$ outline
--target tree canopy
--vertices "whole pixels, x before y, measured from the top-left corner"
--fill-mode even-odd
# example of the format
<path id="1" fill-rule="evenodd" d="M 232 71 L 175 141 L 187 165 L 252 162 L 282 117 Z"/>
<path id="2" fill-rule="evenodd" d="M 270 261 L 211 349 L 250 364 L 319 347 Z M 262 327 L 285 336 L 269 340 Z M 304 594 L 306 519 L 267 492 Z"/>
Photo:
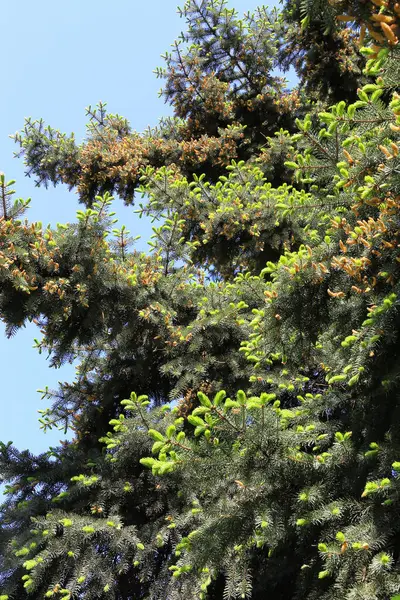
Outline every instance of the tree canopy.
<path id="1" fill-rule="evenodd" d="M 85 142 L 31 119 L 15 137 L 28 172 L 41 185 L 67 183 L 83 203 L 75 223 L 50 228 L 29 220 L 29 202 L 13 199 L 12 183 L 0 178 L 0 315 L 9 337 L 28 320 L 39 327 L 38 352 L 48 352 L 55 367 L 70 359 L 79 363 L 75 380 L 43 393 L 53 404 L 39 418 L 43 429 L 59 427 L 71 433 L 71 439 L 37 457 L 8 443 L 0 444 L 0 475 L 7 492 L 0 510 L 0 600 L 43 599 L 149 600 L 267 598 L 274 600 L 395 600 L 400 598 L 400 396 L 399 392 L 400 304 L 400 177 L 399 5 L 391 0 L 325 2 L 286 0 L 280 13 L 262 8 L 241 18 L 224 0 L 188 0 L 181 10 L 187 29 L 155 74 L 164 80 L 164 95 L 175 115 L 144 133 L 136 133 L 122 116 L 107 113 L 105 105 L 90 108 Z M 155 221 L 149 253 L 136 252 L 130 232 L 113 221 L 113 194 Z M 277 70 L 295 67 L 300 84 L 290 91 Z"/>

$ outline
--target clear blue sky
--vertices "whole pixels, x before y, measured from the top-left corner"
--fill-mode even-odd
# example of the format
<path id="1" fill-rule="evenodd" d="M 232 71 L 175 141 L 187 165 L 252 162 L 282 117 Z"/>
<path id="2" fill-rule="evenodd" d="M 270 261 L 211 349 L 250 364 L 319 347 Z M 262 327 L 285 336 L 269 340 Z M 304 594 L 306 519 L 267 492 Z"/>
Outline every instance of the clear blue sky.
<path id="1" fill-rule="evenodd" d="M 63 188 L 36 188 L 32 179 L 24 177 L 22 159 L 13 159 L 14 143 L 7 137 L 23 127 L 24 117 L 42 118 L 49 124 L 67 133 L 74 131 L 79 141 L 85 136 L 85 107 L 100 100 L 108 103 L 108 109 L 127 117 L 135 129 L 142 132 L 148 125 L 155 125 L 159 117 L 170 114 L 170 110 L 157 95 L 161 84 L 152 72 L 155 67 L 162 64 L 161 56 L 185 26 L 176 11 L 177 0 L 70 0 L 66 2 L 20 0 L 3 4 L 1 13 L 2 29 L 0 48 L 4 60 L 2 70 L 2 92 L 0 96 L 0 170 L 5 172 L 7 179 L 16 179 L 17 197 L 32 197 L 32 207 L 27 215 L 29 219 L 51 223 L 73 221 L 78 204 L 74 194 Z M 35 390 L 47 386 L 56 388 L 58 380 L 72 380 L 74 368 L 67 366 L 59 370 L 49 369 L 45 359 L 32 348 L 33 338 L 39 335 L 33 324 L 22 330 L 11 340 L 5 339 L 4 330 L 0 322 L 0 374 L 2 382 L 0 396 L 0 441 L 12 440 L 19 449 L 27 448 L 36 453 L 56 444 L 62 435 L 58 431 L 44 434 L 39 429 L 37 409 L 46 407 Z M 116 208 L 120 223 L 128 225 L 133 235 L 143 234 L 142 248 L 149 237 L 149 229 L 141 231 L 143 224 L 134 217 L 132 208 L 128 209 L 117 201 Z M 263 3 L 256 0 L 231 0 L 230 4 L 242 13 Z M 265 2 L 270 7 L 279 2 Z"/>

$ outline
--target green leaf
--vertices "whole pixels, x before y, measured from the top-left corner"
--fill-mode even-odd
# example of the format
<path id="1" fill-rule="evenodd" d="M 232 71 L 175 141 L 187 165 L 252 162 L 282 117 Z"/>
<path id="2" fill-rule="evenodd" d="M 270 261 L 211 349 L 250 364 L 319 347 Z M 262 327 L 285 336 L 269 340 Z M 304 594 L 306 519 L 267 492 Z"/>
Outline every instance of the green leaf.
<path id="1" fill-rule="evenodd" d="M 219 406 L 224 399 L 226 398 L 226 394 L 225 390 L 220 390 L 215 396 L 213 401 L 215 406 Z"/>
<path id="2" fill-rule="evenodd" d="M 152 452 L 153 454 L 157 454 L 165 444 L 161 441 L 157 441 L 153 444 L 152 448 Z"/>
<path id="3" fill-rule="evenodd" d="M 90 534 L 95 532 L 95 529 L 93 527 L 89 526 L 85 526 L 81 528 L 84 533 Z"/>
<path id="4" fill-rule="evenodd" d="M 166 435 L 169 440 L 175 434 L 176 430 L 175 424 L 174 426 L 173 424 L 169 426 L 168 427 L 166 431 Z"/>
<path id="5" fill-rule="evenodd" d="M 191 415 L 189 415 L 188 418 L 188 422 L 192 425 L 196 427 L 199 426 L 204 426 L 206 425 L 204 421 L 204 420 L 199 417 Z"/>
<path id="6" fill-rule="evenodd" d="M 241 406 L 245 406 L 247 399 L 245 392 L 243 390 L 239 390 L 237 393 L 237 400 Z"/>
<path id="7" fill-rule="evenodd" d="M 141 459 L 140 459 L 139 463 L 148 468 L 151 468 L 157 464 L 157 461 L 154 459 L 150 457 L 146 457 Z"/>
<path id="8" fill-rule="evenodd" d="M 335 120 L 335 116 L 332 113 L 323 112 L 319 113 L 320 120 L 328 124 L 329 123 Z"/>
<path id="9" fill-rule="evenodd" d="M 192 416 L 196 416 L 208 413 L 209 411 L 210 413 L 210 409 L 204 406 L 199 406 L 192 411 Z"/>
<path id="10" fill-rule="evenodd" d="M 202 392 L 200 390 L 197 394 L 197 396 L 202 406 L 209 408 L 211 408 L 212 404 L 208 397 Z"/>
<path id="11" fill-rule="evenodd" d="M 226 409 L 235 408 L 240 407 L 240 404 L 236 401 L 233 400 L 229 398 L 225 401 L 224 407 L 225 406 Z"/>
<path id="12" fill-rule="evenodd" d="M 303 518 L 299 518 L 298 520 L 297 518 L 296 525 L 300 527 L 302 526 L 305 526 L 307 524 L 307 520 Z"/>
<path id="13" fill-rule="evenodd" d="M 328 570 L 323 570 L 325 571 L 320 571 L 318 575 L 319 580 L 320 579 L 323 579 L 329 576 L 329 574 L 330 574 Z"/>
<path id="14" fill-rule="evenodd" d="M 165 439 L 163 435 L 158 431 L 153 429 L 149 429 L 148 432 L 149 435 L 153 440 L 158 441 L 165 441 Z"/>
<path id="15" fill-rule="evenodd" d="M 206 426 L 198 426 L 195 428 L 194 435 L 197 437 L 201 435 L 202 433 L 206 431 Z"/>

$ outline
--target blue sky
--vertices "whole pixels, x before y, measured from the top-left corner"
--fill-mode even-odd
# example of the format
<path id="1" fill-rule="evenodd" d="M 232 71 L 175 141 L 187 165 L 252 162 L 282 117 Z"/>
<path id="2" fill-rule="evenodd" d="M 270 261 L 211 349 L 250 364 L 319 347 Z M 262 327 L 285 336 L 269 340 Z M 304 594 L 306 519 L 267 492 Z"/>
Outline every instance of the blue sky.
<path id="1" fill-rule="evenodd" d="M 107 101 L 109 111 L 128 117 L 134 129 L 141 131 L 172 111 L 157 97 L 161 83 L 151 71 L 162 63 L 161 55 L 185 27 L 176 10 L 177 0 L 115 0 L 111 3 L 105 0 L 70 0 L 66 2 L 20 0 L 3 4 L 1 17 L 3 26 L 0 41 L 1 56 L 5 57 L 2 69 L 2 93 L 0 97 L 0 170 L 6 173 L 7 180 L 16 179 L 17 197 L 33 198 L 27 218 L 53 224 L 74 220 L 78 205 L 75 194 L 62 187 L 45 189 L 34 187 L 34 180 L 24 177 L 23 160 L 12 158 L 16 146 L 8 136 L 23 127 L 25 117 L 42 118 L 50 125 L 67 133 L 74 131 L 78 141 L 85 136 L 85 106 Z M 27 448 L 36 453 L 56 444 L 62 435 L 57 431 L 44 434 L 39 429 L 37 410 L 46 406 L 35 390 L 47 386 L 56 388 L 59 380 L 71 380 L 74 374 L 72 366 L 65 366 L 58 370 L 49 369 L 45 359 L 32 348 L 33 338 L 39 335 L 34 325 L 28 326 L 10 340 L 5 339 L 4 330 L 0 322 L 0 374 L 2 382 L 0 396 L 0 441 L 12 440 L 19 449 Z M 141 247 L 145 248 L 150 232 L 134 215 L 133 210 L 116 201 L 116 210 L 121 224 L 126 224 L 134 235 L 142 234 Z M 231 0 L 230 4 L 241 13 L 255 8 L 261 2 L 254 0 Z"/>

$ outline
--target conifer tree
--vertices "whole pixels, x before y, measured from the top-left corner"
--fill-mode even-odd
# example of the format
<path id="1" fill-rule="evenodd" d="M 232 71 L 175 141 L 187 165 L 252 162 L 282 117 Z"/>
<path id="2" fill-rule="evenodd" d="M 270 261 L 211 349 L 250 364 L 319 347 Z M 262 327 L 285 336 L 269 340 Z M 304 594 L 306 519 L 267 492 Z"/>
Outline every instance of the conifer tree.
<path id="1" fill-rule="evenodd" d="M 400 8 L 395 2 L 288 3 L 282 16 L 261 11 L 242 20 L 221 1 L 190 0 L 181 11 L 188 23 L 188 34 L 167 58 L 165 95 L 175 108 L 175 117 L 143 136 L 132 133 L 124 118 L 90 110 L 89 138 L 80 148 L 69 138 L 32 121 L 18 137 L 28 169 L 43 183 L 64 181 L 77 188 L 84 207 L 73 224 L 52 229 L 21 219 L 28 202 L 11 203 L 13 183 L 1 178 L 0 261 L 0 314 L 10 336 L 27 320 L 33 320 L 42 330 L 37 350 L 50 352 L 54 366 L 72 359 L 80 361 L 75 381 L 42 393 L 54 402 L 40 418 L 43 429 L 60 426 L 73 432 L 72 440 L 36 457 L 9 444 L 1 444 L 0 473 L 7 485 L 0 526 L 0 600 L 19 598 L 153 600 L 261 598 L 304 600 L 395 600 L 400 594 L 399 487 L 400 483 L 399 376 L 399 148 L 400 116 L 398 31 Z M 293 90 L 277 100 L 270 70 L 282 49 L 293 44 L 293 28 L 300 17 L 303 33 L 298 44 L 307 64 L 315 65 L 306 45 L 311 38 L 327 52 L 317 73 L 308 66 L 303 76 L 304 97 Z M 146 198 L 138 209 L 158 220 L 148 255 L 135 251 L 126 228 L 114 228 L 111 193 L 118 193 L 131 203 L 134 189 Z M 359 73 L 341 94 L 331 69 L 342 70 L 329 50 L 332 40 L 343 39 L 343 23 L 349 26 Z M 183 152 L 201 148 L 204 160 L 188 161 Z M 319 22 L 327 24 L 319 39 L 313 37 Z"/>

